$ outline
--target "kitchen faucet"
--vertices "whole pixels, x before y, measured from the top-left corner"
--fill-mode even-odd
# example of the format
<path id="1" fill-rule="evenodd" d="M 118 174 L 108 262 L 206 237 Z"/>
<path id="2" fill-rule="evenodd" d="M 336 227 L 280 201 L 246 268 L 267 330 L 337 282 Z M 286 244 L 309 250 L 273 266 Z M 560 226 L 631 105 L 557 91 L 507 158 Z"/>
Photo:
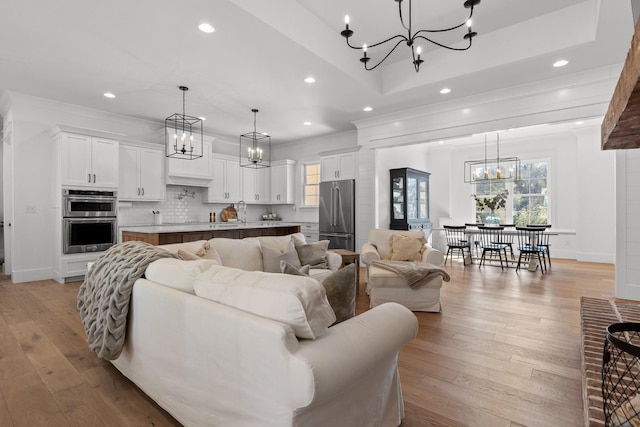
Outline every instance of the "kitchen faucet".
<path id="1" fill-rule="evenodd" d="M 238 211 L 239 213 L 242 212 L 240 220 L 240 222 L 245 223 L 246 223 L 246 204 L 244 200 L 240 200 L 238 203 Z"/>

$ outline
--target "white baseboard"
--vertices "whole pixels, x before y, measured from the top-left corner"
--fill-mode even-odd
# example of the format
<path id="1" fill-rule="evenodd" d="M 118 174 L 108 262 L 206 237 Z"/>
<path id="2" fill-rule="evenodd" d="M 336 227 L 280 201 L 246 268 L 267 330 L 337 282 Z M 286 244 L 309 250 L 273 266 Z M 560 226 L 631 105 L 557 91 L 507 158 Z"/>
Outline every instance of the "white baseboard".
<path id="1" fill-rule="evenodd" d="M 49 268 L 45 268 L 41 269 L 21 270 L 12 270 L 12 283 L 20 283 L 33 281 L 46 280 L 53 278 L 52 270 Z"/>

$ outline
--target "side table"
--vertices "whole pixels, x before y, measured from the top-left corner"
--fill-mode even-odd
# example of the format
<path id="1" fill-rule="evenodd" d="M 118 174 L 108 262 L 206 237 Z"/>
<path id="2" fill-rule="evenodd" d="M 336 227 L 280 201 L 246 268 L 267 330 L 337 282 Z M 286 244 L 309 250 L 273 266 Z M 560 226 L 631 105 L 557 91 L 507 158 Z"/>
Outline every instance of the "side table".
<path id="1" fill-rule="evenodd" d="M 356 294 L 360 293 L 359 292 L 359 273 L 360 263 L 359 265 L 360 254 L 346 249 L 330 249 L 329 251 L 339 254 L 342 258 L 342 263 L 340 267 L 341 268 L 351 263 L 355 263 L 356 267 Z"/>

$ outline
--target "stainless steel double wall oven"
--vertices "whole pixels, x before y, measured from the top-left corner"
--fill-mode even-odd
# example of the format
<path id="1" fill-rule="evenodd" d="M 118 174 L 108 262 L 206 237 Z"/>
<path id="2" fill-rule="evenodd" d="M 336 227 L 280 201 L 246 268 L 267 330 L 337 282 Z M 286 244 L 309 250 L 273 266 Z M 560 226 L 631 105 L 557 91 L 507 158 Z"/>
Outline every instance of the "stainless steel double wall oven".
<path id="1" fill-rule="evenodd" d="M 117 191 L 64 189 L 62 196 L 63 222 L 63 253 L 67 254 L 103 251 L 114 245 L 117 241 Z"/>

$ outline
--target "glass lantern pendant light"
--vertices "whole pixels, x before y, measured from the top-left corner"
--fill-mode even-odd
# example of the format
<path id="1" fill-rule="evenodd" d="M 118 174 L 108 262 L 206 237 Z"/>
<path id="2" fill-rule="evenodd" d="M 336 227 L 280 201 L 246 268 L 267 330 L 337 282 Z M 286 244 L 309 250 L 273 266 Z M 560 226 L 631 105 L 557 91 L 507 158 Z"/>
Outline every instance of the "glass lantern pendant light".
<path id="1" fill-rule="evenodd" d="M 201 118 L 186 115 L 185 110 L 185 94 L 188 89 L 186 86 L 178 86 L 183 93 L 183 110 L 182 114 L 176 113 L 170 116 L 165 119 L 165 135 L 166 157 L 190 160 L 196 159 L 203 156 L 203 122 Z"/>
<path id="2" fill-rule="evenodd" d="M 254 131 L 240 135 L 240 151 L 239 155 L 241 167 L 256 168 L 263 168 L 270 167 L 271 137 L 265 133 L 258 133 L 256 127 L 256 117 L 259 110 L 255 108 L 251 110 L 254 115 Z"/>

